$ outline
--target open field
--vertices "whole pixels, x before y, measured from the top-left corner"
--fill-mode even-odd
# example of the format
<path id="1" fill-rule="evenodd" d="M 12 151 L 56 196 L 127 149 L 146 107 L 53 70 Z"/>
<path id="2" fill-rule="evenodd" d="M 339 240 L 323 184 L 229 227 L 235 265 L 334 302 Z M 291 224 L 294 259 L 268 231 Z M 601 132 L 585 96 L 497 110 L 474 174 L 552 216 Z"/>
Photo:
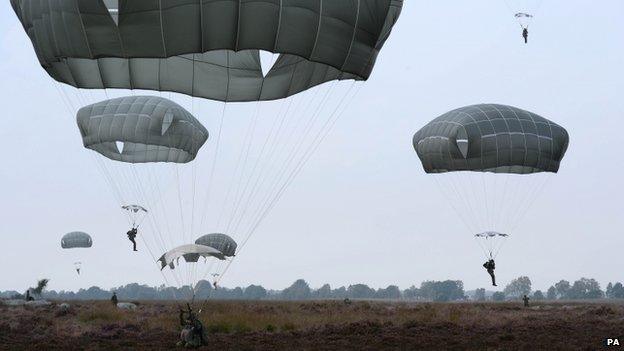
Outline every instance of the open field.
<path id="1" fill-rule="evenodd" d="M 533 304 L 531 308 L 523 308 L 520 303 L 445 303 L 379 302 L 357 301 L 347 305 L 340 301 L 304 302 L 208 302 L 201 317 L 208 331 L 210 346 L 205 349 L 222 350 L 395 350 L 432 349 L 510 350 L 565 349 L 593 350 L 601 348 L 606 337 L 624 337 L 624 304 L 603 301 L 594 303 L 566 302 Z M 73 301 L 69 313 L 61 313 L 57 305 L 38 307 L 27 306 L 11 307 L 0 305 L 0 350 L 72 350 L 173 349 L 177 340 L 177 305 L 170 302 L 142 302 L 136 311 L 120 311 L 106 301 L 86 302 Z"/>

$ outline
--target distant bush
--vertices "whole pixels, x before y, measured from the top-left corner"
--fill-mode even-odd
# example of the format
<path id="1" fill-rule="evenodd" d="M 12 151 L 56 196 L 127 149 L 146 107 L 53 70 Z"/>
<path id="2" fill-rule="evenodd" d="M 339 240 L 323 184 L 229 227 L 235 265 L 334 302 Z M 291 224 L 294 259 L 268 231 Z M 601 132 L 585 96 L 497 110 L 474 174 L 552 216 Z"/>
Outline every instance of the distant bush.
<path id="1" fill-rule="evenodd" d="M 505 293 L 501 292 L 495 292 L 494 294 L 493 292 L 492 299 L 494 301 L 504 301 L 506 296 L 505 297 Z"/>

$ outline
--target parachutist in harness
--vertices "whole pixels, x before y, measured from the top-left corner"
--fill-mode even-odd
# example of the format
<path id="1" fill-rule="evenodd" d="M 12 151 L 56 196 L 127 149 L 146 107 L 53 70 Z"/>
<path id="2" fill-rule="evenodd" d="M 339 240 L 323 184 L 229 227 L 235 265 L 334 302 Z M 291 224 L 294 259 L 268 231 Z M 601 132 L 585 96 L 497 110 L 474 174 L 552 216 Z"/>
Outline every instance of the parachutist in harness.
<path id="1" fill-rule="evenodd" d="M 207 345 L 203 325 L 187 302 L 187 310 L 179 309 L 179 318 L 180 324 L 183 328 L 180 336 L 181 340 L 177 345 L 192 348 Z"/>
<path id="2" fill-rule="evenodd" d="M 522 33 L 522 34 L 523 37 L 526 45 L 528 42 L 528 28 L 524 27 Z"/>
<path id="3" fill-rule="evenodd" d="M 118 300 L 116 293 L 117 292 L 113 292 L 113 294 L 110 300 L 113 305 L 117 306 Z"/>
<path id="4" fill-rule="evenodd" d="M 133 243 L 133 251 L 137 251 L 136 247 L 136 243 L 135 239 L 137 235 L 138 231 L 137 228 L 133 227 L 130 231 L 127 232 L 128 239 Z"/>
<path id="5" fill-rule="evenodd" d="M 80 275 L 80 267 L 76 267 L 77 274 Z"/>
<path id="6" fill-rule="evenodd" d="M 491 258 L 486 262 L 483 264 L 483 266 L 487 271 L 491 277 L 493 286 L 497 286 L 495 280 L 494 269 L 495 271 L 495 264 L 494 259 Z"/>
<path id="7" fill-rule="evenodd" d="M 218 289 L 217 283 L 216 279 L 213 283 L 214 288 L 215 290 Z"/>

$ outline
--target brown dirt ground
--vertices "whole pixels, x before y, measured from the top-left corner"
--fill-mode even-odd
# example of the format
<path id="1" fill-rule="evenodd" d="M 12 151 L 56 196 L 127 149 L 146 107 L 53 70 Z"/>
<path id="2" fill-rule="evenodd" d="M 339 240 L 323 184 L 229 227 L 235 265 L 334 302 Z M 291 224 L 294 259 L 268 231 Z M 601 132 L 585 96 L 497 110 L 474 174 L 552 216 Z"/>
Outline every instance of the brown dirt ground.
<path id="1" fill-rule="evenodd" d="M 339 301 L 307 302 L 209 302 L 204 305 L 201 317 L 207 330 L 210 345 L 203 349 L 220 350 L 496 350 L 594 350 L 602 348 L 606 337 L 620 337 L 624 342 L 624 304 L 603 301 L 591 303 L 573 302 L 543 303 L 524 309 L 520 303 L 446 303 L 377 302 L 357 301 L 347 305 Z M 176 323 L 178 305 L 168 302 L 140 302 L 137 311 L 119 311 L 108 302 L 72 301 L 70 313 L 62 314 L 56 305 L 41 307 L 9 307 L 0 305 L 0 350 L 174 350 L 179 331 Z"/>

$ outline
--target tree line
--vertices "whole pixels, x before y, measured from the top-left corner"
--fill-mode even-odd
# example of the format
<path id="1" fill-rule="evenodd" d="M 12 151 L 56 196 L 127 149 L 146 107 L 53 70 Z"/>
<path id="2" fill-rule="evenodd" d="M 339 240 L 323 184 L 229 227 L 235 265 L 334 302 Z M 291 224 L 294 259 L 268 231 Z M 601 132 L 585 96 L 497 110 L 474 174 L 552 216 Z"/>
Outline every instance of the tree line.
<path id="1" fill-rule="evenodd" d="M 356 284 L 333 289 L 328 283 L 315 290 L 303 279 L 296 280 L 292 285 L 282 290 L 269 290 L 259 285 L 232 288 L 220 287 L 215 290 L 210 282 L 203 280 L 198 283 L 195 290 L 196 299 L 249 300 L 312 300 L 335 299 L 373 299 L 396 300 L 435 301 L 442 302 L 468 300 L 484 301 L 488 300 L 501 301 L 519 298 L 526 295 L 535 300 L 624 298 L 624 285 L 619 282 L 608 284 L 604 292 L 595 279 L 582 278 L 572 283 L 563 279 L 549 287 L 545 293 L 540 290 L 532 290 L 530 279 L 524 275 L 511 281 L 502 291 L 490 292 L 482 288 L 466 292 L 462 280 L 424 281 L 419 287 L 413 286 L 403 290 L 394 284 L 384 288 L 374 289 L 365 284 Z M 176 288 L 163 286 L 155 287 L 133 283 L 108 290 L 95 286 L 75 292 L 50 290 L 36 291 L 36 295 L 46 299 L 57 300 L 94 300 L 109 299 L 114 291 L 122 300 L 159 300 L 186 299 L 193 294 L 189 287 Z M 24 294 L 14 291 L 0 292 L 1 298 L 23 298 Z"/>

